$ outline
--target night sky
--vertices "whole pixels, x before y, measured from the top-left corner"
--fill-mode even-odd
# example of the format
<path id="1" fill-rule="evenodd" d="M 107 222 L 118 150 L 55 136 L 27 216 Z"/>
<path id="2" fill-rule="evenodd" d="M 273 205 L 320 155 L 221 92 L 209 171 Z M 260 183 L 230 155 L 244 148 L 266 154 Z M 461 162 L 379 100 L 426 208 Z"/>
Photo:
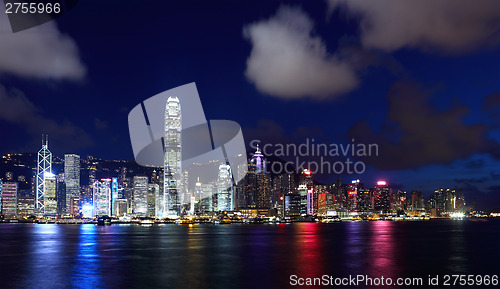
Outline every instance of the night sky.
<path id="1" fill-rule="evenodd" d="M 41 133 L 49 133 L 50 148 L 54 154 L 74 153 L 108 159 L 133 159 L 126 116 L 133 107 L 153 95 L 180 85 L 196 82 L 207 119 L 224 119 L 236 121 L 242 126 L 246 143 L 258 138 L 262 143 L 302 143 L 307 137 L 323 143 L 377 143 L 380 149 L 379 156 L 360 159 L 368 165 L 363 175 L 341 175 L 344 182 L 359 178 L 370 187 L 380 178 L 408 191 L 417 189 L 427 194 L 441 187 L 461 189 L 469 200 L 475 196 L 479 206 L 500 207 L 500 1 L 466 1 L 446 0 L 402 1 L 392 0 L 370 1 L 159 1 L 88 1 L 82 1 L 66 15 L 44 25 L 13 34 L 4 13 L 0 13 L 0 154 L 34 152 L 39 149 Z M 318 181 L 333 182 L 337 175 L 320 175 Z"/>

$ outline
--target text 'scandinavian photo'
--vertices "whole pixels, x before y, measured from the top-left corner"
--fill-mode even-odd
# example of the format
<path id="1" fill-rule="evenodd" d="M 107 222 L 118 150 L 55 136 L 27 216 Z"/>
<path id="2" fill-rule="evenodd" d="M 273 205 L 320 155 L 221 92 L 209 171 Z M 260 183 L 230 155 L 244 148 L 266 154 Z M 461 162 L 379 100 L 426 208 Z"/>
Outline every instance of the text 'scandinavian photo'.
<path id="1" fill-rule="evenodd" d="M 0 254 L 0 288 L 170 288 L 174 289 L 377 288 L 499 288 L 500 264 L 500 0 L 235 0 L 114 0 L 2 0 L 0 6 Z"/>

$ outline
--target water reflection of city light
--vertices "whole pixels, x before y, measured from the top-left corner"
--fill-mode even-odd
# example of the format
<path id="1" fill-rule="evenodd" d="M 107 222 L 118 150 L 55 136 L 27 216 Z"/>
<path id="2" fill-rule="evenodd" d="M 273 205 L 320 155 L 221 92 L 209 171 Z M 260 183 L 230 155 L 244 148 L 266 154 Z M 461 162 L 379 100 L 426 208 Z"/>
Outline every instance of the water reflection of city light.
<path id="1" fill-rule="evenodd" d="M 366 255 L 363 249 L 365 244 L 363 242 L 363 233 L 366 228 L 365 224 L 357 222 L 349 222 L 345 224 L 346 233 L 345 238 L 345 265 L 347 271 L 357 272 L 362 267 L 363 259 Z"/>
<path id="2" fill-rule="evenodd" d="M 297 225 L 297 229 L 295 239 L 295 262 L 296 266 L 294 271 L 300 276 L 311 277 L 321 276 L 322 274 L 326 273 L 326 262 L 322 240 L 318 237 L 321 235 L 320 231 L 320 227 L 323 224 L 315 223 L 301 223 Z"/>
<path id="3" fill-rule="evenodd" d="M 466 244 L 465 241 L 464 230 L 465 222 L 453 222 L 451 225 L 453 226 L 453 230 L 451 230 L 449 237 L 449 247 L 450 253 L 449 253 L 447 269 L 451 272 L 465 274 L 467 273 L 468 265 Z"/>
<path id="4" fill-rule="evenodd" d="M 368 250 L 367 254 L 368 258 L 368 275 L 374 278 L 378 278 L 382 276 L 395 278 L 404 277 L 399 269 L 399 265 L 396 260 L 404 258 L 403 256 L 397 256 L 396 247 L 399 245 L 394 243 L 394 231 L 395 223 L 390 221 L 376 221 L 370 223 L 371 235 L 370 243 L 368 246 Z"/>
<path id="5" fill-rule="evenodd" d="M 75 288 L 102 288 L 101 279 L 101 266 L 97 248 L 98 244 L 96 226 L 92 224 L 85 224 L 80 226 L 79 239 L 77 246 L 77 250 L 75 258 L 75 264 L 72 269 L 72 286 Z"/>
<path id="6" fill-rule="evenodd" d="M 66 270 L 58 270 L 58 267 L 65 257 L 62 236 L 65 232 L 61 232 L 61 227 L 55 224 L 46 224 L 40 225 L 38 224 L 33 227 L 30 243 L 29 250 L 32 256 L 29 265 L 29 276 L 25 277 L 26 286 L 31 288 L 36 287 L 44 288 L 56 286 L 56 284 L 64 284 L 67 274 Z M 34 280 L 39 280 L 35 283 L 30 283 Z"/>

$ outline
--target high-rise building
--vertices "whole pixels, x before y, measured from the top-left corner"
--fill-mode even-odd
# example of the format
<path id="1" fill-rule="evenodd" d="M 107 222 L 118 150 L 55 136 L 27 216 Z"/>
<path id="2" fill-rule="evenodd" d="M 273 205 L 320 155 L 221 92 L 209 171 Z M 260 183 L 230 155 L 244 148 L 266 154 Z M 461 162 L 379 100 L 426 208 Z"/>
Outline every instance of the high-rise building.
<path id="1" fill-rule="evenodd" d="M 111 216 L 111 179 L 103 179 L 100 181 L 95 181 L 93 185 L 93 215 L 96 216 L 105 216 L 103 215 Z"/>
<path id="2" fill-rule="evenodd" d="M 411 194 L 411 210 L 414 211 L 421 211 L 425 210 L 425 200 L 422 193 L 419 191 L 412 191 Z"/>
<path id="3" fill-rule="evenodd" d="M 314 187 L 312 177 L 312 173 L 309 169 L 304 169 L 300 176 L 299 186 L 297 190 L 300 197 L 300 213 L 303 215 L 314 215 Z"/>
<path id="4" fill-rule="evenodd" d="M 115 203 L 119 196 L 118 195 L 118 179 L 117 177 L 113 177 L 112 179 L 111 186 L 111 208 L 112 216 L 116 215 L 113 213 L 116 212 L 115 208 L 116 204 Z"/>
<path id="5" fill-rule="evenodd" d="M 114 203 L 116 204 L 115 209 L 115 214 L 117 217 L 121 217 L 128 213 L 128 203 L 127 199 L 119 199 Z"/>
<path id="6" fill-rule="evenodd" d="M 300 197 L 300 214 L 302 215 L 306 215 L 307 213 L 307 187 L 305 184 L 301 183 L 298 188 L 297 190 Z"/>
<path id="7" fill-rule="evenodd" d="M 32 196 L 20 196 L 18 199 L 18 215 L 24 217 L 28 217 L 34 215 L 35 202 L 35 198 Z"/>
<path id="8" fill-rule="evenodd" d="M 70 203 L 71 201 L 70 210 L 70 215 L 73 216 L 77 216 L 81 213 L 83 208 L 81 208 L 81 199 L 79 198 L 71 198 Z"/>
<path id="9" fill-rule="evenodd" d="M 202 194 L 200 204 L 201 202 L 200 209 L 203 212 L 211 212 L 214 210 L 213 199 L 214 192 L 215 190 L 214 185 L 209 183 L 210 184 L 201 184 L 201 190 Z"/>
<path id="10" fill-rule="evenodd" d="M 143 217 L 147 216 L 148 210 L 148 177 L 144 176 L 134 176 L 133 181 L 133 213 L 139 216 L 143 216 Z"/>
<path id="11" fill-rule="evenodd" d="M 358 192 L 358 184 L 360 183 L 359 179 L 357 180 L 353 180 L 350 185 L 349 183 L 347 186 L 347 209 L 352 212 L 353 212 L 357 211 L 358 207 L 358 200 L 357 196 Z"/>
<path id="12" fill-rule="evenodd" d="M 334 210 L 334 195 L 327 192 L 324 192 L 318 196 L 318 214 L 322 215 L 326 215 Z"/>
<path id="13" fill-rule="evenodd" d="M 36 214 L 43 215 L 45 211 L 45 173 L 52 173 L 52 154 L 48 148 L 48 136 L 42 136 L 42 148 L 39 150 L 37 158 L 36 186 Z"/>
<path id="14" fill-rule="evenodd" d="M 1 187 L 3 188 L 1 189 L 2 195 L 2 214 L 3 214 L 5 218 L 16 218 L 17 216 L 17 201 L 18 187 L 18 183 L 14 182 L 4 182 Z"/>
<path id="15" fill-rule="evenodd" d="M 148 192 L 147 203 L 148 201 L 147 207 L 148 205 L 147 212 L 147 216 L 150 217 L 155 218 L 157 214 L 156 215 L 157 204 L 157 200 L 160 195 L 159 193 L 160 189 L 158 184 L 149 184 L 148 187 Z"/>
<path id="16" fill-rule="evenodd" d="M 156 218 L 160 219 L 164 217 L 164 207 L 165 203 L 164 200 L 163 187 L 158 184 L 151 184 L 155 186 L 154 188 L 155 192 L 155 218 Z"/>
<path id="17" fill-rule="evenodd" d="M 446 196 L 449 191 L 450 193 L 450 189 L 445 190 L 443 189 L 438 189 L 440 190 L 436 190 L 429 200 L 431 213 L 432 216 L 442 216 L 446 210 Z"/>
<path id="18" fill-rule="evenodd" d="M 391 189 L 386 181 L 378 181 L 374 188 L 374 209 L 379 212 L 385 213 L 390 211 L 391 209 L 392 189 Z"/>
<path id="19" fill-rule="evenodd" d="M 301 213 L 301 201 L 302 199 L 300 194 L 298 193 L 292 193 L 284 196 L 284 207 L 285 215 L 286 217 L 295 218 L 299 217 Z"/>
<path id="20" fill-rule="evenodd" d="M 57 187 L 57 192 L 56 196 L 57 202 L 57 214 L 61 216 L 65 214 L 66 206 L 66 188 L 64 180 L 64 174 L 62 173 L 58 174 L 56 178 L 57 182 L 56 189 Z"/>
<path id="21" fill-rule="evenodd" d="M 181 211 L 180 196 L 182 192 L 182 173 L 181 164 L 182 160 L 181 141 L 182 122 L 181 113 L 181 108 L 179 100 L 177 97 L 169 97 L 167 101 L 165 112 L 165 126 L 164 149 L 164 197 L 165 207 L 164 214 L 167 215 L 180 215 Z"/>
<path id="22" fill-rule="evenodd" d="M 45 187 L 45 194 L 44 192 L 45 200 L 45 207 L 44 216 L 47 217 L 56 217 L 57 215 L 57 181 L 56 176 L 52 173 L 45 173 L 45 181 L 44 179 Z"/>
<path id="23" fill-rule="evenodd" d="M 292 193 L 296 191 L 296 189 L 293 175 L 289 173 L 285 173 L 287 174 L 282 174 L 274 177 L 273 181 L 272 196 L 272 205 L 276 210 L 279 214 L 284 215 L 284 196 Z"/>
<path id="24" fill-rule="evenodd" d="M 233 204 L 233 190 L 232 175 L 230 166 L 226 164 L 221 164 L 219 167 L 218 179 L 217 184 L 217 211 L 231 211 L 234 209 Z"/>
<path id="25" fill-rule="evenodd" d="M 327 186 L 325 185 L 319 184 L 315 184 L 314 186 L 313 195 L 314 199 L 313 200 L 313 211 L 316 213 L 318 213 L 319 203 L 319 195 L 320 195 L 327 191 Z"/>
<path id="26" fill-rule="evenodd" d="M 393 212 L 401 212 L 405 210 L 407 201 L 406 192 L 405 192 L 401 190 L 398 190 L 394 193 L 393 194 L 391 204 L 391 208 Z"/>
<path id="27" fill-rule="evenodd" d="M 307 215 L 311 215 L 315 214 L 313 202 L 314 202 L 314 193 L 313 188 L 309 188 L 307 191 L 307 208 L 306 213 Z"/>
<path id="28" fill-rule="evenodd" d="M 66 185 L 66 205 L 65 214 L 70 214 L 71 210 L 71 199 L 80 198 L 80 156 L 75 154 L 65 154 L 64 169 L 64 181 Z"/>
<path id="29" fill-rule="evenodd" d="M 243 186 L 239 186 L 241 190 L 239 194 L 244 194 L 244 198 L 240 196 L 239 208 L 255 209 L 253 208 L 262 209 L 269 209 L 272 207 L 271 190 L 271 179 L 270 175 L 266 170 L 266 161 L 258 146 L 248 165 L 248 172 L 243 182 Z"/>
<path id="30" fill-rule="evenodd" d="M 201 206 L 202 202 L 203 194 L 202 185 L 198 177 L 196 184 L 195 182 L 195 191 L 194 195 L 195 199 L 195 211 L 201 212 L 202 210 Z"/>

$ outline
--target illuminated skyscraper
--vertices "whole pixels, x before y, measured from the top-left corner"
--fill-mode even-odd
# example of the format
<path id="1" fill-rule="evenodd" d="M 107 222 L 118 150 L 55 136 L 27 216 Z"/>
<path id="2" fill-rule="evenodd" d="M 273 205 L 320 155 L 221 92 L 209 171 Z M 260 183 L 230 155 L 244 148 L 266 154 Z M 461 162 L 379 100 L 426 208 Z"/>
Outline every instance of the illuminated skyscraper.
<path id="1" fill-rule="evenodd" d="M 2 214 L 3 214 L 5 218 L 16 218 L 17 216 L 17 199 L 18 187 L 18 183 L 12 182 L 6 182 L 1 185 L 2 198 Z"/>
<path id="2" fill-rule="evenodd" d="M 116 205 L 116 201 L 118 198 L 118 179 L 115 177 L 112 178 L 111 189 L 111 211 L 113 216 L 115 215 L 116 209 L 115 210 Z"/>
<path id="3" fill-rule="evenodd" d="M 156 218 L 160 219 L 164 217 L 164 213 L 163 215 L 164 209 L 164 195 L 160 185 L 156 184 L 151 184 L 154 185 L 155 195 L 155 218 Z"/>
<path id="4" fill-rule="evenodd" d="M 314 208 L 313 204 L 314 192 L 314 186 L 312 178 L 312 172 L 305 168 L 301 174 L 299 183 L 298 192 L 300 196 L 300 213 L 306 215 L 312 215 L 315 213 L 313 209 Z"/>
<path id="5" fill-rule="evenodd" d="M 42 136 L 42 147 L 38 153 L 37 163 L 36 186 L 36 212 L 41 215 L 43 215 L 45 211 L 45 173 L 51 173 L 52 158 L 52 154 L 48 148 L 48 136 Z"/>
<path id="6" fill-rule="evenodd" d="M 265 173 L 266 169 L 266 162 L 262 154 L 258 145 L 257 144 L 257 148 L 251 160 L 251 162 L 254 166 L 255 164 L 255 172 L 258 173 Z"/>
<path id="7" fill-rule="evenodd" d="M 230 166 L 226 164 L 221 164 L 219 167 L 218 179 L 217 184 L 217 211 L 231 211 L 234 209 L 233 204 L 233 192 L 232 175 Z"/>
<path id="8" fill-rule="evenodd" d="M 64 171 L 64 181 L 66 185 L 66 207 L 65 214 L 70 214 L 71 210 L 71 206 L 72 204 L 71 199 L 80 198 L 80 156 L 75 154 L 65 154 Z"/>
<path id="9" fill-rule="evenodd" d="M 57 215 L 57 203 L 56 199 L 57 187 L 57 182 L 56 177 L 54 174 L 50 173 L 45 173 L 45 209 L 44 216 L 49 217 L 56 217 Z"/>
<path id="10" fill-rule="evenodd" d="M 158 199 L 160 189 L 158 184 L 149 184 L 148 187 L 147 206 L 148 206 L 147 211 L 147 216 L 150 217 L 155 218 L 157 214 L 156 215 L 157 203 L 157 197 Z"/>
<path id="11" fill-rule="evenodd" d="M 330 212 L 334 212 L 334 198 L 333 194 L 331 194 L 325 191 L 324 193 L 318 195 L 318 214 L 322 215 L 326 215 Z"/>
<path id="12" fill-rule="evenodd" d="M 215 189 L 214 190 L 214 185 L 209 183 L 210 184 L 201 184 L 200 188 L 201 188 L 202 195 L 201 199 L 201 203 L 200 207 L 202 212 L 210 212 L 214 210 L 213 200 L 213 196 Z"/>
<path id="13" fill-rule="evenodd" d="M 143 217 L 147 216 L 148 210 L 148 177 L 144 176 L 134 176 L 133 181 L 133 213 L 139 216 L 143 216 Z"/>
<path id="14" fill-rule="evenodd" d="M 352 212 L 353 212 L 357 211 L 358 201 L 358 185 L 360 181 L 358 180 L 354 180 L 351 182 L 352 183 L 347 185 L 347 209 Z"/>
<path id="15" fill-rule="evenodd" d="M 307 207 L 306 214 L 308 215 L 312 215 L 316 212 L 314 212 L 313 200 L 314 192 L 313 188 L 311 188 L 307 190 Z"/>
<path id="16" fill-rule="evenodd" d="M 411 194 L 411 210 L 414 211 L 424 211 L 425 209 L 425 200 L 423 194 L 419 191 L 412 191 Z"/>
<path id="17" fill-rule="evenodd" d="M 111 179 L 103 179 L 100 181 L 95 181 L 93 185 L 93 215 L 96 216 L 111 215 Z"/>
<path id="18" fill-rule="evenodd" d="M 195 199 L 195 211 L 202 211 L 201 206 L 201 204 L 203 196 L 202 185 L 198 177 L 196 184 L 195 182 L 195 191 L 194 195 Z"/>
<path id="19" fill-rule="evenodd" d="M 65 215 L 66 205 L 66 189 L 64 179 L 64 173 L 61 173 L 56 176 L 56 182 L 57 182 L 56 186 L 57 192 L 56 190 L 57 210 L 57 214 L 61 216 Z"/>
<path id="20" fill-rule="evenodd" d="M 181 204 L 180 203 L 180 198 L 182 182 L 181 178 L 182 174 L 181 163 L 181 132 L 182 128 L 181 117 L 181 108 L 179 100 L 177 97 L 169 97 L 167 101 L 165 112 L 165 121 L 164 154 L 164 198 L 165 206 L 164 215 L 180 215 Z"/>
<path id="21" fill-rule="evenodd" d="M 378 181 L 375 187 L 374 188 L 374 209 L 380 213 L 385 213 L 389 212 L 391 208 L 392 190 L 386 181 Z"/>
<path id="22" fill-rule="evenodd" d="M 270 209 L 272 205 L 271 194 L 271 179 L 270 174 L 266 172 L 266 161 L 258 146 L 248 165 L 248 173 L 243 181 L 240 194 L 244 194 L 239 202 L 238 206 L 241 208 L 247 208 Z"/>

